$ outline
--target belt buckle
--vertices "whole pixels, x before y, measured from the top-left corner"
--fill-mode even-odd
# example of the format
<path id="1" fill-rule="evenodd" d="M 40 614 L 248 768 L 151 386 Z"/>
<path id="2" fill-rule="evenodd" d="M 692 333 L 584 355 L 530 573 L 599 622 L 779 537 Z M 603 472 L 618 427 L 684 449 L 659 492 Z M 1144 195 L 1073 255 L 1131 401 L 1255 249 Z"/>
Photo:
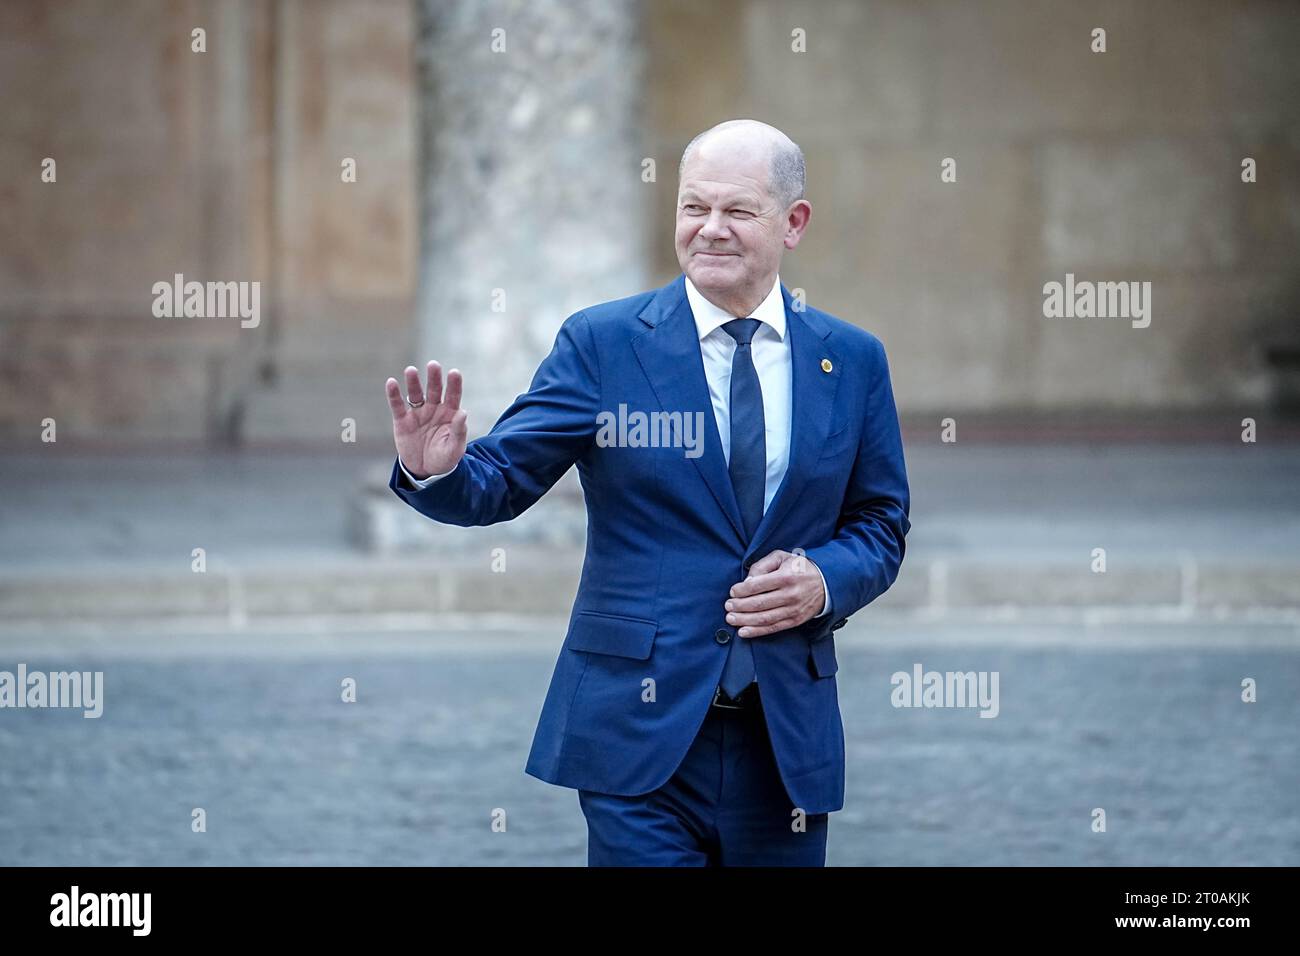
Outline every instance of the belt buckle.
<path id="1" fill-rule="evenodd" d="M 723 703 L 720 699 L 725 693 L 719 684 L 715 691 L 715 695 L 711 705 L 722 709 L 745 710 L 745 704 L 741 703 Z M 728 699 L 735 700 L 739 700 L 739 698 L 730 698 L 728 694 Z"/>

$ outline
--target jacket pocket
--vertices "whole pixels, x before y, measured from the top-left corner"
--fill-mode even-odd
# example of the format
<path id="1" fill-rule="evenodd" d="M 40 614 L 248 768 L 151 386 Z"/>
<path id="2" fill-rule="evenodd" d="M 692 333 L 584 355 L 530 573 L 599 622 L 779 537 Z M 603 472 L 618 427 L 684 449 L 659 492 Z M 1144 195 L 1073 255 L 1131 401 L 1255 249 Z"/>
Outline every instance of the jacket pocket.
<path id="1" fill-rule="evenodd" d="M 598 612 L 580 612 L 575 618 L 566 639 L 566 645 L 570 650 L 584 651 L 634 659 L 648 659 L 651 653 L 658 628 L 657 622 L 643 619 L 611 615 Z"/>
<path id="2" fill-rule="evenodd" d="M 819 459 L 828 459 L 841 455 L 850 449 L 857 449 L 857 436 L 855 430 L 846 423 L 843 427 L 833 434 L 827 436 L 821 447 L 819 454 Z"/>

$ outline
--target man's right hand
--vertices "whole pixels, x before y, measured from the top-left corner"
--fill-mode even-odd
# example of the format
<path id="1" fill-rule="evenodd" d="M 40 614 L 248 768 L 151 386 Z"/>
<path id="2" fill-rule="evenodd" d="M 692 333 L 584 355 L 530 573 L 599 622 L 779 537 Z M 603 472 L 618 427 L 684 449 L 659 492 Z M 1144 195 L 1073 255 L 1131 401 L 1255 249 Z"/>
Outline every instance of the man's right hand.
<path id="1" fill-rule="evenodd" d="M 414 408 L 407 404 L 398 382 L 392 377 L 386 381 L 386 391 L 392 413 L 395 444 L 399 459 L 412 476 L 421 479 L 453 470 L 464 455 L 467 439 L 467 413 L 460 406 L 463 383 L 461 373 L 455 369 L 448 371 L 445 397 L 443 393 L 441 366 L 435 360 L 427 363 L 428 392 L 423 391 L 418 370 L 412 365 L 405 369 L 406 397 Z"/>

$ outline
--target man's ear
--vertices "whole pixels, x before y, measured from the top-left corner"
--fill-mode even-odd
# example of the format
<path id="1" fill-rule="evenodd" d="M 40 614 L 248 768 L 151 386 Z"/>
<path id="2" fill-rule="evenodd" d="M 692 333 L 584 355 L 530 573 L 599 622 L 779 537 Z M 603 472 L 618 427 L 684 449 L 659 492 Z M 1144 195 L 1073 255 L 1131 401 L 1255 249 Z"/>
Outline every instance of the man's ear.
<path id="1" fill-rule="evenodd" d="M 786 225 L 785 248 L 794 249 L 799 243 L 811 220 L 812 208 L 810 203 L 805 199 L 801 199 L 792 204 L 786 215 Z"/>

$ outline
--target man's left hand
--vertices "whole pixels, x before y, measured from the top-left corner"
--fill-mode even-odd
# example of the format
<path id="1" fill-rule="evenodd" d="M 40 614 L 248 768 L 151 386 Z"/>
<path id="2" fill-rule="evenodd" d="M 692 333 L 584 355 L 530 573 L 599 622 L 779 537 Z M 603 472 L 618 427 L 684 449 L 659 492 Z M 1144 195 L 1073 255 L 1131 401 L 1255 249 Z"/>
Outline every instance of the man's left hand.
<path id="1" fill-rule="evenodd" d="M 739 637 L 751 638 L 764 636 L 801 625 L 821 612 L 825 604 L 826 596 L 820 571 L 806 555 L 776 550 L 751 565 L 746 579 L 732 587 L 725 605 L 727 623 L 738 626 Z"/>

